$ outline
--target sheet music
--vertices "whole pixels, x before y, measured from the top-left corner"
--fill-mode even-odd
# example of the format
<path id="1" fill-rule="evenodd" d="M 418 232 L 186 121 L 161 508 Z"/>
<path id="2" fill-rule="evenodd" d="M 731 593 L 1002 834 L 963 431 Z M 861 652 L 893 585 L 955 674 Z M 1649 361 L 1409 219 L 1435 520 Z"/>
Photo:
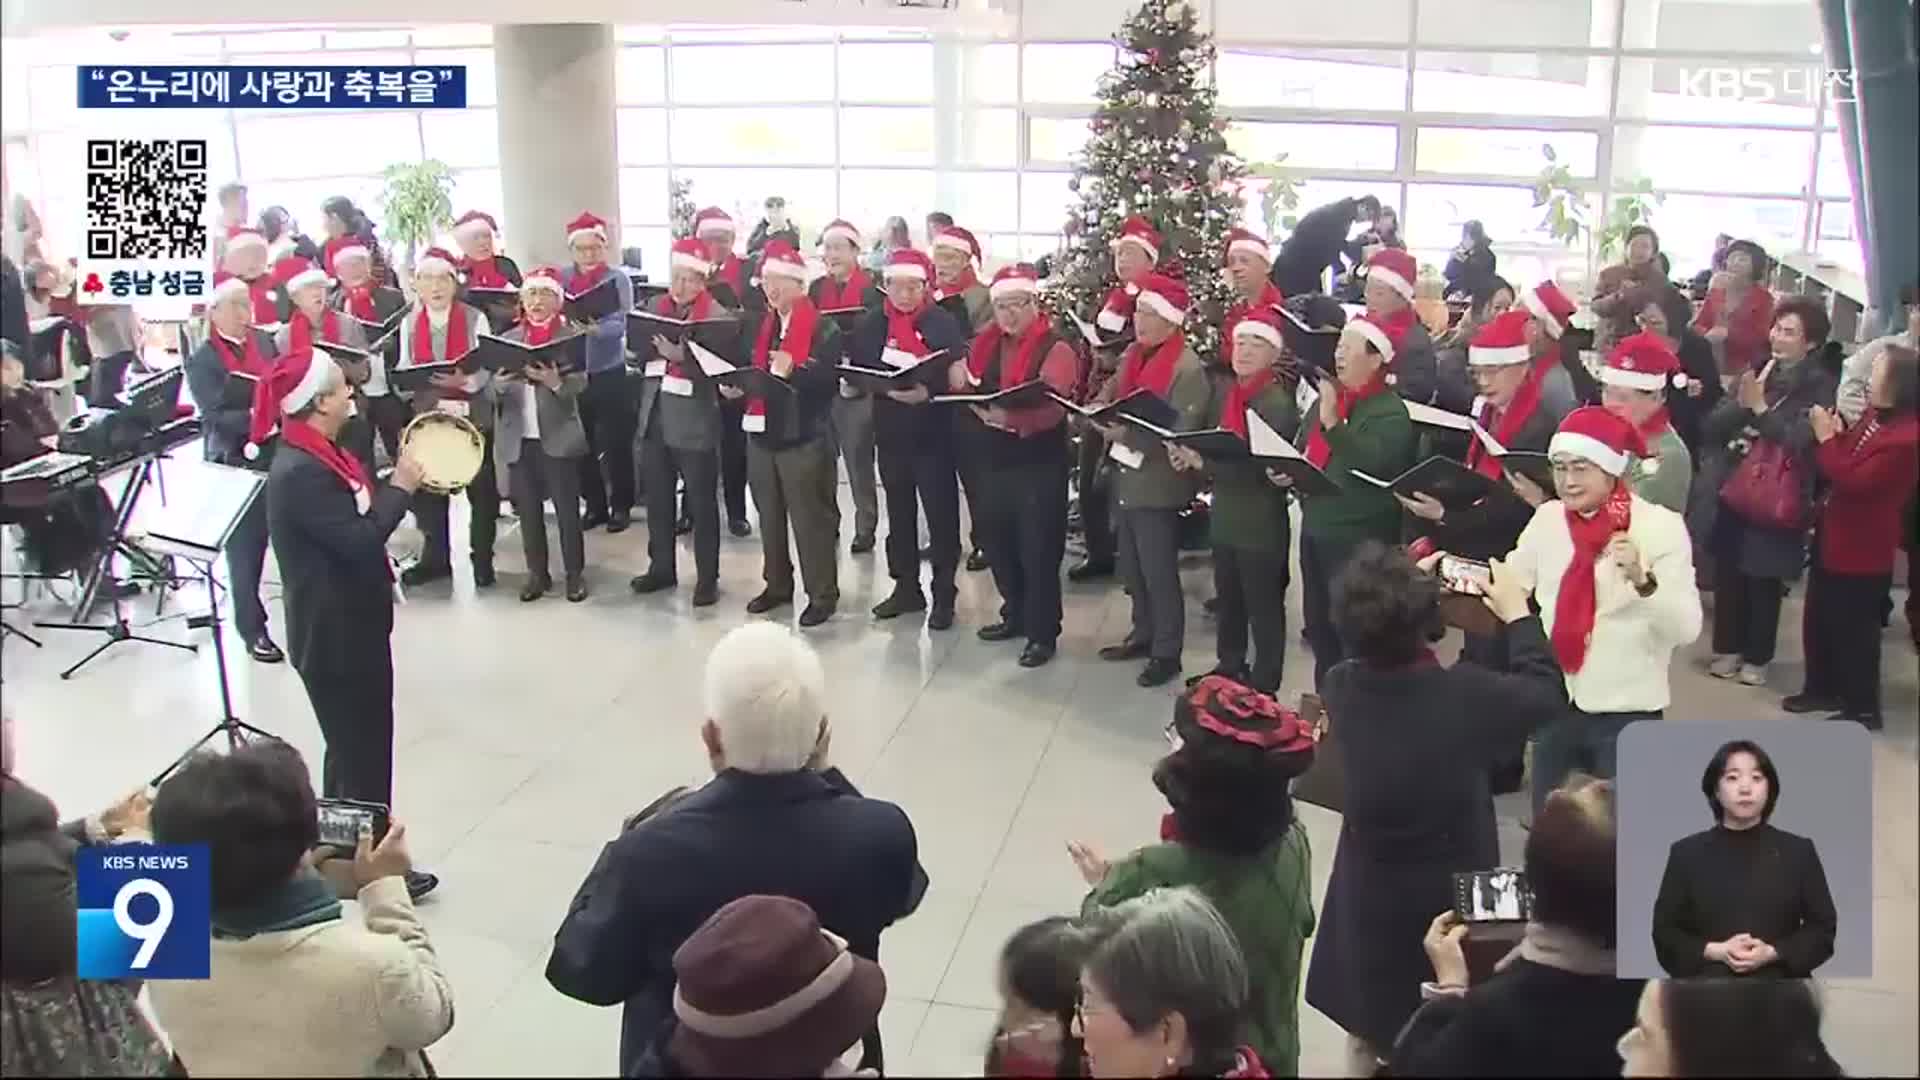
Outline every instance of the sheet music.
<path id="1" fill-rule="evenodd" d="M 918 365 L 922 358 L 900 349 L 890 347 L 884 347 L 880 357 L 881 361 L 896 371 L 905 371 Z"/>
<path id="2" fill-rule="evenodd" d="M 1308 380 L 1303 378 L 1298 383 L 1296 389 L 1296 403 L 1300 413 L 1304 417 L 1311 417 L 1316 409 L 1319 396 L 1319 392 L 1314 384 Z"/>
<path id="3" fill-rule="evenodd" d="M 1356 469 L 1348 469 L 1351 475 L 1363 481 L 1384 489 L 1391 487 L 1391 482 L 1383 480 Z"/>
<path id="4" fill-rule="evenodd" d="M 265 476 L 255 471 L 210 463 L 169 460 L 166 501 L 142 498 L 138 525 L 152 548 L 201 559 L 219 553 L 234 527 L 264 490 Z"/>
<path id="5" fill-rule="evenodd" d="M 1482 427 L 1476 423 L 1473 428 L 1476 435 L 1490 454 L 1496 457 L 1503 457 L 1509 452 Z"/>
<path id="6" fill-rule="evenodd" d="M 1476 430 L 1480 427 L 1473 418 L 1412 400 L 1405 403 L 1410 419 L 1416 423 L 1462 431 Z"/>
<path id="7" fill-rule="evenodd" d="M 1304 458 L 1304 455 L 1274 429 L 1252 408 L 1247 408 L 1246 415 L 1248 442 L 1251 453 L 1258 457 L 1281 458 Z"/>
<path id="8" fill-rule="evenodd" d="M 709 377 L 717 377 L 737 370 L 736 366 L 689 338 L 685 343 L 686 349 L 695 360 L 705 375 Z"/>
<path id="9" fill-rule="evenodd" d="M 1096 327 L 1082 319 L 1076 314 L 1068 311 L 1067 315 L 1070 320 L 1082 334 L 1086 341 L 1093 346 L 1099 348 L 1102 344 L 1102 340 Z"/>

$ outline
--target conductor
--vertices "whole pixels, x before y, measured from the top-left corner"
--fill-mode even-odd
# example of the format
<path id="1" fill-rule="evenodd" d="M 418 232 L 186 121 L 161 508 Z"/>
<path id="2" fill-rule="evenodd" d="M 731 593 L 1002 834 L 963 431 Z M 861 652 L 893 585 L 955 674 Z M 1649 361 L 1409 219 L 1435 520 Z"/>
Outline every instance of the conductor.
<path id="1" fill-rule="evenodd" d="M 417 459 L 402 452 L 387 484 L 376 487 L 358 459 L 336 443 L 351 412 L 352 396 L 343 371 L 324 351 L 309 348 L 280 358 L 256 397 L 252 419 L 254 442 L 262 442 L 276 423 L 282 437 L 265 486 L 270 538 L 281 573 L 291 663 L 303 681 L 325 741 L 322 795 L 391 805 L 394 715 L 391 643 L 394 591 L 385 542 L 406 511 L 423 475 Z M 435 875 L 410 870 L 405 883 L 412 898 L 419 899 L 439 884 Z"/>

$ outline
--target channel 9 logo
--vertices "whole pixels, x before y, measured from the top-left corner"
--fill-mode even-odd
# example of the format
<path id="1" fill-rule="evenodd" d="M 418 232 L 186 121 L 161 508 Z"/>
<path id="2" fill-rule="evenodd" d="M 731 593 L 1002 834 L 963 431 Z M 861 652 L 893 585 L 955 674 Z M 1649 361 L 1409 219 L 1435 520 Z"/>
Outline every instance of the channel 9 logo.
<path id="1" fill-rule="evenodd" d="M 210 973 L 210 858 L 206 845 L 123 844 L 80 849 L 76 854 L 78 916 L 77 973 L 81 979 L 206 979 Z"/>

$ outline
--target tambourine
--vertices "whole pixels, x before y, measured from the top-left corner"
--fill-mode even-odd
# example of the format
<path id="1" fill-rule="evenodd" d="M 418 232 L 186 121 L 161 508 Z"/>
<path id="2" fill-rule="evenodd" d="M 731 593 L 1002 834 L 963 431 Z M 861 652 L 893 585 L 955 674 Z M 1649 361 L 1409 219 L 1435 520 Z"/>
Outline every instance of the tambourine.
<path id="1" fill-rule="evenodd" d="M 472 481 L 484 463 L 485 440 L 478 428 L 465 418 L 445 412 L 431 411 L 416 416 L 403 431 L 400 442 L 402 454 L 412 453 L 421 465 L 423 474 L 422 488 L 437 494 L 451 494 L 459 491 Z"/>

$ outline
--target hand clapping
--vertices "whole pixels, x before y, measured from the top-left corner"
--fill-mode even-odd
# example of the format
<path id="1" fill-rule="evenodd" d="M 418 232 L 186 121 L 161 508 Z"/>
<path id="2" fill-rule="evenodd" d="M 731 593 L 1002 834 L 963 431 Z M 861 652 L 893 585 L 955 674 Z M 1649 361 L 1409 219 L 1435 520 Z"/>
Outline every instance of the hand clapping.
<path id="1" fill-rule="evenodd" d="M 1820 405 L 1814 405 L 1809 410 L 1809 422 L 1816 441 L 1824 444 L 1845 430 L 1844 422 L 1832 411 Z"/>

